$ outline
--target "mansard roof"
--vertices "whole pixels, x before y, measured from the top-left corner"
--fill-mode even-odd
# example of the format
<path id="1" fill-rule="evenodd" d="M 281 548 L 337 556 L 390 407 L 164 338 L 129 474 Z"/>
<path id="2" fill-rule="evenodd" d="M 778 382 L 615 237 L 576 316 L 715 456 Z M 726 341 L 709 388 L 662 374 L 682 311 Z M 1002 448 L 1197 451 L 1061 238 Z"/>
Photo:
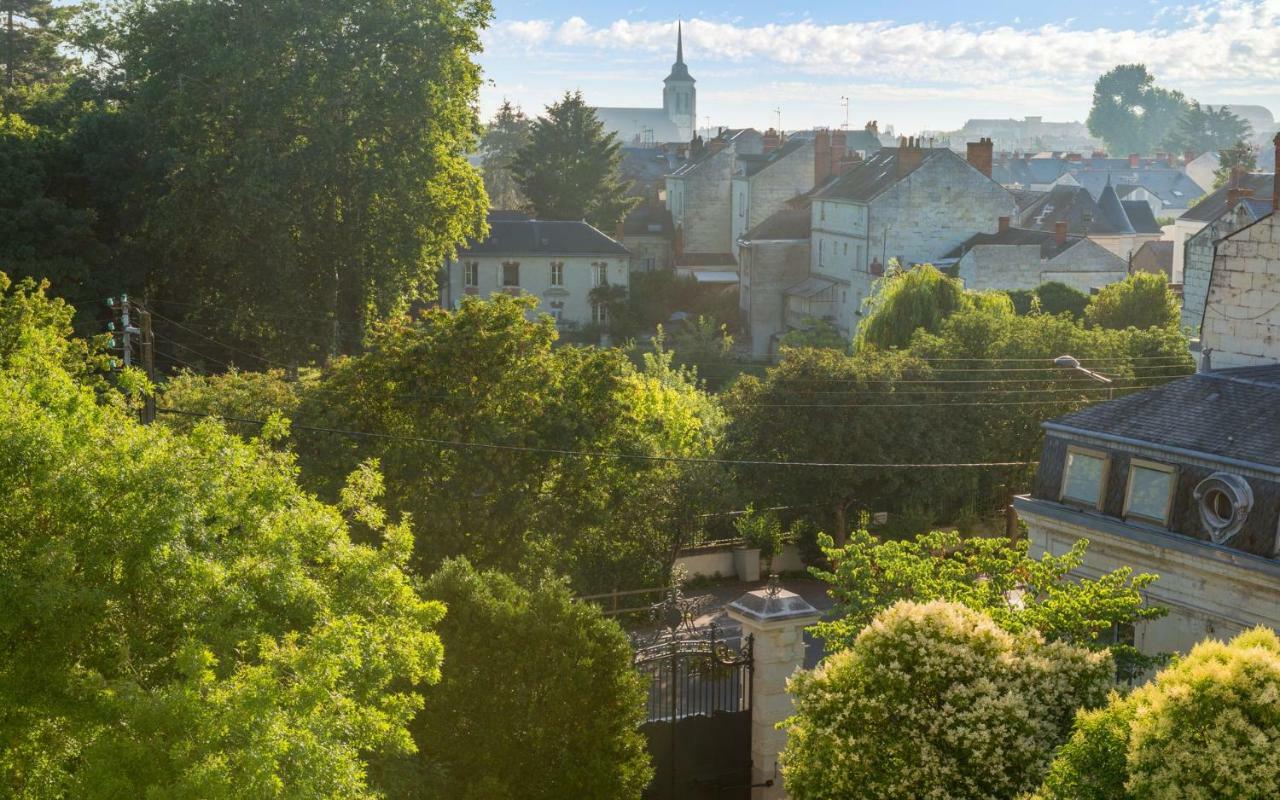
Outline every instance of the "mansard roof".
<path id="1" fill-rule="evenodd" d="M 521 218 L 508 212 L 494 211 L 488 217 L 490 232 L 482 241 L 470 241 L 460 251 L 460 255 L 599 255 L 622 256 L 629 255 L 629 250 L 585 221 L 555 221 Z"/>

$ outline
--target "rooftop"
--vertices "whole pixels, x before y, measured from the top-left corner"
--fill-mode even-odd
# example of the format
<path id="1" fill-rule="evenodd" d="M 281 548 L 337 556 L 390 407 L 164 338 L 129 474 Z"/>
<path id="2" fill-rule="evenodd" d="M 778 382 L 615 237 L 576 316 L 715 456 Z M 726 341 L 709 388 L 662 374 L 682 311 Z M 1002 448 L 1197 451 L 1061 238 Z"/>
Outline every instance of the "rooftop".
<path id="1" fill-rule="evenodd" d="M 1280 364 L 1213 371 L 1190 376 L 1109 402 L 1094 405 L 1044 423 L 1046 430 L 1063 430 L 1090 433 L 1140 443 L 1154 449 L 1190 451 L 1212 460 L 1222 459 L 1280 469 Z"/>
<path id="2" fill-rule="evenodd" d="M 1204 222 L 1210 222 L 1215 220 L 1228 210 L 1229 187 L 1224 186 L 1207 195 L 1179 218 L 1183 219 Z M 1264 202 L 1269 206 L 1274 184 L 1274 175 L 1269 173 L 1252 173 L 1241 176 L 1240 187 L 1246 190 L 1252 190 L 1255 201 Z"/>
<path id="3" fill-rule="evenodd" d="M 1063 245 L 1057 245 L 1054 231 L 1011 227 L 1004 231 L 992 234 L 982 233 L 975 235 L 954 250 L 947 254 L 946 258 L 959 258 L 976 246 L 1025 246 L 1038 245 L 1040 249 L 1040 257 L 1045 260 L 1049 260 L 1064 252 L 1082 240 L 1082 236 L 1068 235 Z"/>
<path id="4" fill-rule="evenodd" d="M 619 243 L 584 221 L 552 221 L 531 219 L 519 212 L 491 211 L 488 218 L 490 233 L 483 241 L 471 241 L 459 251 L 464 255 L 533 254 L 560 255 L 629 255 L 629 251 Z"/>
<path id="5" fill-rule="evenodd" d="M 784 208 L 778 211 L 745 233 L 741 238 L 748 241 L 773 240 L 807 240 L 810 236 L 811 213 L 808 207 Z"/>
<path id="6" fill-rule="evenodd" d="M 932 159 L 949 156 L 959 158 L 950 149 L 941 147 L 929 148 L 918 148 L 921 152 L 920 164 L 899 174 L 899 164 L 903 147 L 881 149 L 866 160 L 833 179 L 815 193 L 815 197 L 860 202 L 868 202 Z"/>

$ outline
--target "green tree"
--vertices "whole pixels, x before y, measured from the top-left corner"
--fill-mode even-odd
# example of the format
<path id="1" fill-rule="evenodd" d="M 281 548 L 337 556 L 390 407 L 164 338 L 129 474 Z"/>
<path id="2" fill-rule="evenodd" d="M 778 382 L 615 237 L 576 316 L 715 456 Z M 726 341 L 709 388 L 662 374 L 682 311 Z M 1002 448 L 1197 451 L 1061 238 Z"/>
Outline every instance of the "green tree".
<path id="1" fill-rule="evenodd" d="M 647 586 L 665 583 L 679 533 L 689 528 L 698 512 L 687 503 L 708 482 L 693 477 L 704 465 L 661 459 L 712 456 L 723 425 L 720 407 L 699 388 L 692 373 L 671 366 L 669 353 L 650 354 L 638 370 L 622 350 L 556 346 L 557 332 L 550 317 L 527 318 L 536 301 L 502 295 L 486 301 L 468 298 L 457 312 L 433 308 L 415 322 L 395 321 L 376 332 L 369 352 L 326 369 L 315 386 L 304 389 L 298 424 L 367 433 L 356 437 L 302 430 L 295 436 L 305 478 L 328 497 L 338 490 L 343 475 L 368 458 L 379 458 L 386 475 L 390 508 L 407 513 L 432 534 L 419 540 L 419 563 L 427 573 L 449 556 L 466 556 L 481 569 L 497 568 L 513 574 L 550 569 L 570 576 L 578 590 Z M 612 453 L 619 457 L 593 457 L 582 453 Z"/>
<path id="2" fill-rule="evenodd" d="M 447 561 L 427 582 L 425 596 L 448 606 L 449 612 L 439 629 L 447 655 L 439 685 L 432 688 L 416 724 L 422 768 L 440 772 L 439 789 L 426 796 L 464 800 L 559 800 L 564 797 L 638 800 L 651 775 L 645 740 L 640 731 L 647 687 L 633 668 L 631 647 L 622 629 L 593 606 L 574 599 L 564 581 L 541 578 L 526 589 L 499 572 L 479 572 L 464 560 Z"/>
<path id="3" fill-rule="evenodd" d="M 1064 283 L 1054 281 L 1042 284 L 1035 291 L 1041 313 L 1052 314 L 1069 313 L 1075 321 L 1082 319 L 1090 299 L 1088 295 Z"/>
<path id="4" fill-rule="evenodd" d="M 903 601 L 878 614 L 848 649 L 827 657 L 813 673 L 799 673 L 787 686 L 795 702 L 795 715 L 786 722 L 788 740 L 780 761 L 788 795 L 796 800 L 947 798 L 951 800 L 1009 800 L 1039 785 L 1055 749 L 1068 735 L 1076 709 L 1104 703 L 1113 668 L 1109 656 L 1059 642 L 1045 643 L 1036 633 L 1012 634 L 978 611 L 947 602 L 916 603 Z"/>
<path id="5" fill-rule="evenodd" d="M 1191 101 L 1184 109 L 1174 128 L 1165 141 L 1163 146 L 1172 152 L 1187 152 L 1202 153 L 1220 151 L 1248 137 L 1251 131 L 1250 124 L 1230 111 L 1225 105 L 1202 107 L 1198 101 Z"/>
<path id="6" fill-rule="evenodd" d="M 641 199 L 629 195 L 629 183 L 622 178 L 619 169 L 621 158 L 619 142 L 613 134 L 606 133 L 593 108 L 586 104 L 581 92 L 568 93 L 558 102 L 547 107 L 546 114 L 532 122 L 528 143 L 517 153 L 512 172 L 538 218 L 557 220 L 584 220 L 611 235 L 617 224 Z"/>
<path id="7" fill-rule="evenodd" d="M 834 349 L 847 353 L 850 348 L 850 341 L 840 334 L 837 328 L 830 321 L 817 319 L 809 319 L 807 328 L 790 330 L 783 336 L 780 344 L 781 348 L 821 348 Z"/>
<path id="8" fill-rule="evenodd" d="M 518 209 L 526 206 L 527 202 L 520 190 L 512 170 L 517 153 L 528 143 L 530 134 L 530 120 L 519 107 L 504 99 L 493 119 L 488 123 L 480 142 L 484 186 L 492 208 L 499 209 Z"/>
<path id="9" fill-rule="evenodd" d="M 377 505 L 378 474 L 368 465 L 348 487 L 340 507 L 325 505 L 297 487 L 292 458 L 267 446 L 284 429 L 274 421 L 258 441 L 244 442 L 208 421 L 187 435 L 137 423 L 128 399 L 94 375 L 106 364 L 101 352 L 69 337 L 71 310 L 27 282 L 12 290 L 0 275 L 0 398 L 7 420 L 0 432 L 0 477 L 7 491 L 0 518 L 0 785 L 6 795 L 24 797 L 373 798 L 366 779 L 366 757 L 412 751 L 409 722 L 422 703 L 418 687 L 438 679 L 442 649 L 434 631 L 444 606 L 417 597 L 405 568 L 413 547 L 408 525 L 388 522 Z M 145 381 L 131 370 L 118 377 L 134 393 Z M 377 544 L 353 544 L 354 530 Z"/>
<path id="10" fill-rule="evenodd" d="M 1087 122 L 1090 133 L 1103 140 L 1113 155 L 1150 154 L 1167 138 L 1186 108 L 1186 101 L 1181 93 L 1156 86 L 1154 77 L 1143 64 L 1129 64 L 1118 66 L 1098 78 L 1094 87 L 1092 107 Z"/>
<path id="11" fill-rule="evenodd" d="M 1180 318 L 1180 306 L 1177 298 L 1170 289 L 1167 277 L 1162 273 L 1137 272 L 1128 276 L 1123 280 L 1106 286 L 1090 300 L 1084 315 L 1086 323 L 1091 326 L 1116 330 L 1121 330 L 1132 327 L 1142 330 L 1153 328 L 1166 329 L 1177 328 Z"/>
<path id="12" fill-rule="evenodd" d="M 922 265 L 911 269 L 894 273 L 881 280 L 873 294 L 868 298 L 866 315 L 859 326 L 854 341 L 855 352 L 871 347 L 885 349 L 906 347 L 917 330 L 936 332 L 943 319 L 952 313 L 972 306 L 959 279 L 948 277 L 930 265 Z"/>
<path id="13" fill-rule="evenodd" d="M 212 329 L 213 337 L 283 360 L 358 350 L 369 323 L 412 300 L 433 300 L 437 267 L 464 239 L 483 234 L 486 202 L 480 177 L 463 156 L 475 146 L 479 32 L 492 15 L 489 0 L 326 0 L 284 6 L 246 0 L 162 0 L 128 5 L 111 20 L 102 46 L 118 54 L 121 69 L 113 73 L 129 113 L 146 122 L 148 150 L 165 164 L 141 229 L 155 263 L 149 281 L 150 297 L 208 308 L 185 319 Z"/>
<path id="14" fill-rule="evenodd" d="M 1255 171 L 1257 167 L 1256 153 L 1253 147 L 1246 141 L 1242 139 L 1222 149 L 1219 153 L 1219 166 L 1215 173 L 1214 188 L 1219 188 L 1229 185 L 1237 174 L 1246 174 Z"/>
<path id="15" fill-rule="evenodd" d="M 169 378 L 160 388 L 160 405 L 183 413 L 162 415 L 165 423 L 178 431 L 190 431 L 206 417 L 233 417 L 252 420 L 267 420 L 273 413 L 293 418 L 300 402 L 301 386 L 282 371 L 246 372 L 232 368 L 226 372 L 214 375 L 202 375 L 186 369 Z M 247 438 L 256 435 L 260 429 L 256 423 L 247 423 L 226 419 L 224 423 L 228 430 L 239 433 Z"/>
<path id="16" fill-rule="evenodd" d="M 834 619 L 819 624 L 814 632 L 826 641 L 828 652 L 852 647 L 862 629 L 881 611 L 900 600 L 957 602 L 988 615 L 999 625 L 1014 633 L 1033 630 L 1049 641 L 1063 641 L 1089 649 L 1111 649 L 1123 680 L 1134 676 L 1155 662 L 1140 655 L 1133 647 L 1116 641 L 1115 630 L 1165 614 L 1164 609 L 1147 605 L 1142 593 L 1157 577 L 1121 568 L 1095 579 L 1076 579 L 1069 574 L 1082 564 L 1087 543 L 1082 541 L 1062 556 L 1044 555 L 1039 560 L 1030 557 L 1028 541 L 1013 542 L 1005 538 L 963 537 L 955 532 L 933 532 L 903 541 L 880 542 L 865 531 L 857 531 L 845 546 L 836 548 L 828 537 L 822 544 L 831 571 L 815 570 L 814 574 L 826 583 L 838 613 Z"/>
<path id="17" fill-rule="evenodd" d="M 53 0 L 4 0 L 0 5 L 0 23 L 3 27 L 3 46 L 4 90 L 11 90 L 36 84 L 52 82 L 62 74 L 69 60 L 58 50 L 64 39 L 61 27 L 77 9 L 75 5 L 54 4 Z"/>
<path id="18" fill-rule="evenodd" d="M 1275 699 L 1280 693 L 1280 640 L 1273 631 L 1260 628 L 1240 634 L 1228 643 L 1208 639 L 1128 696 L 1113 695 L 1105 708 L 1079 715 L 1070 739 L 1060 750 L 1036 799 L 1041 800 L 1152 800 L 1171 797 L 1259 800 L 1280 795 L 1280 769 L 1275 756 L 1275 742 L 1280 733 L 1280 712 Z"/>

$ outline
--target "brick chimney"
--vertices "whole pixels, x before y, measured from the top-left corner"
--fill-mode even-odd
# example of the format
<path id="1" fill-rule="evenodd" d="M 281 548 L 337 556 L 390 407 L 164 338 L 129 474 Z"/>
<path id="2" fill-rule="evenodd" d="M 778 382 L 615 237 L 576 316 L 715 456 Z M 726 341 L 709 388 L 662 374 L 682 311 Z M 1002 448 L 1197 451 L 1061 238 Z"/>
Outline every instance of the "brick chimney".
<path id="1" fill-rule="evenodd" d="M 1128 155 L 1129 167 L 1133 169 L 1137 169 L 1140 165 L 1141 155 L 1136 153 L 1132 153 Z"/>
<path id="2" fill-rule="evenodd" d="M 833 173 L 831 135 L 829 130 L 819 130 L 815 133 L 814 146 L 814 186 L 822 185 Z"/>
<path id="3" fill-rule="evenodd" d="M 998 232 L 1003 233 L 1009 230 L 1011 222 L 1011 218 L 1008 216 L 1000 216 L 998 219 Z"/>
<path id="4" fill-rule="evenodd" d="M 1280 133 L 1277 133 L 1273 141 L 1275 155 L 1277 159 L 1274 169 L 1272 204 L 1273 211 L 1280 213 Z"/>
<path id="5" fill-rule="evenodd" d="M 1069 162 L 1073 162 L 1078 163 L 1083 161 L 1083 156 L 1079 153 L 1068 153 L 1066 156 L 1066 160 Z"/>
<path id="6" fill-rule="evenodd" d="M 1094 149 L 1091 154 L 1091 159 L 1097 160 L 1098 159 L 1105 159 L 1108 155 L 1106 151 Z"/>
<path id="7" fill-rule="evenodd" d="M 922 163 L 924 155 L 920 142 L 915 137 L 901 137 L 899 143 L 897 163 L 897 175 L 901 177 L 912 171 Z"/>
<path id="8" fill-rule="evenodd" d="M 767 154 L 780 147 L 782 142 L 780 134 L 774 129 L 770 127 L 763 136 L 763 153 Z"/>
<path id="9" fill-rule="evenodd" d="M 1243 198 L 1254 196 L 1254 190 L 1241 186 L 1238 179 L 1233 181 L 1233 184 L 1229 187 L 1227 195 L 1227 205 L 1228 209 L 1233 209 Z"/>
<path id="10" fill-rule="evenodd" d="M 1183 154 L 1183 159 L 1184 165 L 1189 164 L 1195 160 L 1198 156 L 1197 152 L 1190 150 L 1186 150 Z"/>
<path id="11" fill-rule="evenodd" d="M 1056 246 L 1061 247 L 1066 243 L 1068 230 L 1068 221 L 1056 221 L 1054 231 L 1054 241 Z"/>
<path id="12" fill-rule="evenodd" d="M 991 139 L 983 137 L 977 142 L 967 142 L 967 162 L 985 176 L 990 178 L 992 174 L 993 156 L 993 144 Z"/>

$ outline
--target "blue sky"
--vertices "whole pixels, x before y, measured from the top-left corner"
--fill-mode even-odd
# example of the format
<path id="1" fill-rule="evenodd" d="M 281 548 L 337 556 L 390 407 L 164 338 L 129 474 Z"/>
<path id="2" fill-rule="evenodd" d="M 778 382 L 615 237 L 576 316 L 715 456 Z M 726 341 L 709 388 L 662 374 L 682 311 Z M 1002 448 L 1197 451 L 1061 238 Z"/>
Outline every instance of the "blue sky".
<path id="1" fill-rule="evenodd" d="M 985 0 L 979 3 L 903 0 L 897 3 L 808 1 L 784 11 L 780 3 L 628 0 L 616 5 L 572 3 L 561 0 L 499 0 L 481 61 L 489 81 L 482 93 L 482 112 L 487 116 L 506 97 L 535 113 L 566 90 L 581 89 L 593 104 L 615 106 L 660 106 L 662 81 L 673 58 L 675 18 L 684 17 L 686 62 L 697 81 L 699 124 L 770 126 L 780 117 L 785 129 L 844 123 L 843 97 L 848 97 L 852 125 L 875 119 L 904 133 L 958 128 L 967 118 L 1041 115 L 1050 120 L 1082 120 L 1087 115 L 1093 79 L 1115 64 L 1143 60 L 1161 83 L 1202 101 L 1262 104 L 1280 115 L 1280 0 L 1227 0 L 1175 7 L 1149 0 L 1076 0 L 1068 4 Z"/>

